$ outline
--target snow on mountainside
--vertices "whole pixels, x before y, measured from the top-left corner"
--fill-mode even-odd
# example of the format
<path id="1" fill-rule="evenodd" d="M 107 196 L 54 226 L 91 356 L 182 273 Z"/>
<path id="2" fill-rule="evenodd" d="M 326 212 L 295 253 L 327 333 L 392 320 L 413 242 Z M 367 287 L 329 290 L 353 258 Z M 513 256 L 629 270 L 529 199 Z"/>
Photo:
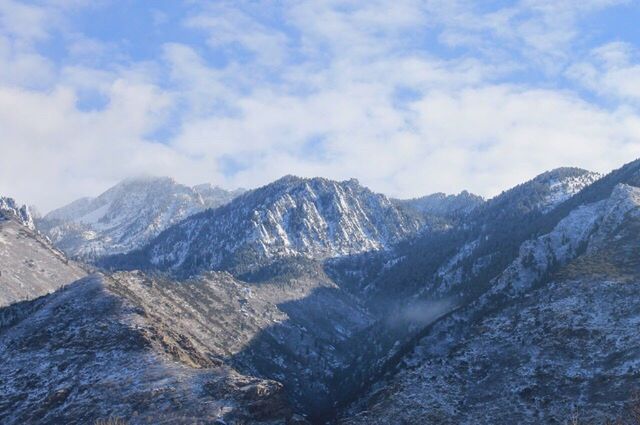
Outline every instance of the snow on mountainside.
<path id="1" fill-rule="evenodd" d="M 165 276 L 147 275 L 140 272 L 118 272 L 112 276 L 127 289 L 128 296 L 144 304 L 149 319 L 158 315 L 168 318 L 167 324 L 174 332 L 193 336 L 194 345 L 203 352 L 226 359 L 240 372 L 286 382 L 285 390 L 293 406 L 308 414 L 329 408 L 332 404 L 333 389 L 337 380 L 338 368 L 349 368 L 349 340 L 370 324 L 371 319 L 354 298 L 340 291 L 322 272 L 322 268 L 307 261 L 299 261 L 296 267 L 288 267 L 289 273 L 281 273 L 273 280 L 263 280 L 258 283 L 239 280 L 227 272 L 208 272 L 191 279 L 173 281 Z"/>
<path id="2" fill-rule="evenodd" d="M 600 174 L 577 168 L 564 167 L 552 170 L 542 174 L 527 182 L 511 190 L 519 188 L 528 192 L 528 196 L 532 202 L 532 208 L 547 212 L 577 193 L 600 178 Z M 482 205 L 486 202 L 482 197 L 464 191 L 456 195 L 447 195 L 443 193 L 437 193 L 414 199 L 400 200 L 394 200 L 397 204 L 422 213 L 440 216 L 464 216 L 470 213 L 477 207 Z"/>
<path id="3" fill-rule="evenodd" d="M 506 208 L 514 210 L 520 213 L 530 213 L 536 211 L 547 213 L 585 188 L 589 186 L 601 178 L 601 174 L 578 168 L 563 167 L 555 169 L 541 174 L 530 180 L 506 191 L 485 203 L 478 209 L 480 220 L 487 220 L 499 208 Z M 481 214 L 483 210 L 489 214 Z"/>
<path id="4" fill-rule="evenodd" d="M 422 221 L 405 213 L 384 196 L 364 188 L 355 180 L 338 182 L 320 178 L 306 179 L 288 176 L 264 187 L 245 193 L 223 207 L 195 215 L 168 229 L 142 250 L 110 263 L 136 267 L 156 267 L 191 274 L 200 270 L 230 267 L 256 266 L 278 258 L 299 256 L 317 259 L 383 249 L 421 229 Z"/>
<path id="5" fill-rule="evenodd" d="M 574 405 L 592 419 L 611 412 L 631 395 L 626 393 L 638 375 L 636 326 L 640 308 L 640 265 L 636 254 L 640 228 L 640 167 L 640 160 L 603 177 L 575 168 L 554 169 L 482 203 L 471 194 L 428 197 L 425 215 L 362 187 L 354 180 L 340 182 L 289 176 L 243 194 L 223 206 L 186 216 L 193 192 L 204 204 L 225 194 L 207 184 L 188 189 L 167 179 L 123 183 L 97 198 L 80 200 L 46 217 L 55 225 L 79 228 L 60 240 L 86 247 L 106 243 L 106 233 L 123 237 L 161 232 L 141 248 L 125 254 L 103 257 L 97 264 L 120 270 L 141 268 L 151 272 L 126 271 L 88 278 L 42 298 L 0 308 L 0 361 L 7 367 L 9 380 L 0 380 L 0 423 L 93 421 L 114 414 L 137 424 L 186 417 L 190 422 L 225 423 L 294 423 L 290 405 L 320 424 L 340 416 L 348 424 L 442 423 L 563 423 Z M 3 223 L 21 230 L 3 238 L 13 243 L 30 232 L 13 211 Z M 22 261 L 27 252 L 8 249 L 14 261 Z M 174 214 L 184 218 L 170 224 Z"/>
<path id="6" fill-rule="evenodd" d="M 193 190 L 199 194 L 206 208 L 214 208 L 226 204 L 245 191 L 244 189 L 226 190 L 208 183 L 206 183 L 193 186 Z"/>
<path id="7" fill-rule="evenodd" d="M 564 206 L 565 210 L 556 214 L 560 219 L 549 232 L 523 242 L 515 259 L 491 281 L 485 294 L 426 328 L 422 339 L 394 368 L 395 373 L 378 382 L 344 414 L 344 424 L 430 423 L 457 424 L 565 423 L 575 413 L 589 423 L 599 423 L 616 416 L 637 389 L 639 338 L 635 330 L 640 309 L 640 265 L 636 253 L 640 224 L 640 188 L 625 183 L 640 183 L 640 163 L 631 163 L 610 175 Z M 539 230 L 545 229 L 544 221 L 553 217 L 539 219 Z"/>
<path id="8" fill-rule="evenodd" d="M 635 187 L 624 184 L 618 184 L 608 199 L 578 207 L 556 225 L 553 231 L 536 239 L 526 241 L 520 248 L 519 256 L 502 274 L 493 287 L 490 293 L 508 294 L 512 296 L 523 293 L 529 289 L 553 267 L 562 266 L 572 260 L 587 248 L 590 252 L 598 251 L 607 240 L 611 239 L 619 227 L 627 220 L 640 218 L 640 188 Z"/>
<path id="9" fill-rule="evenodd" d="M 488 281 L 491 276 L 503 270 L 517 253 L 521 243 L 532 233 L 537 232 L 535 224 L 572 196 L 599 179 L 599 174 L 576 168 L 559 168 L 542 174 L 476 206 L 463 216 L 457 225 L 446 226 L 443 231 L 425 232 L 408 239 L 390 253 L 382 253 L 378 258 L 356 259 L 353 266 L 345 265 L 349 273 L 340 277 L 349 281 L 349 286 L 366 288 L 369 296 L 385 303 L 395 298 L 402 300 L 406 297 L 437 293 L 441 296 L 469 296 L 471 292 L 483 290 L 477 281 Z"/>
<path id="10" fill-rule="evenodd" d="M 0 307 L 13 303 L 47 294 L 62 286 L 72 282 L 86 274 L 80 267 L 67 260 L 62 253 L 52 247 L 47 239 L 35 231 L 32 219 L 26 206 L 18 207 L 11 198 L 0 198 Z"/>
<path id="11" fill-rule="evenodd" d="M 83 198 L 50 213 L 37 222 L 39 230 L 47 234 L 56 246 L 73 258 L 94 259 L 101 256 L 126 252 L 139 247 L 160 233 L 164 229 L 188 216 L 209 208 L 213 208 L 228 202 L 240 193 L 239 191 L 230 192 L 207 184 L 199 185 L 192 188 L 177 183 L 169 178 L 146 177 L 125 180 L 96 198 Z"/>
<path id="12" fill-rule="evenodd" d="M 544 211 L 548 211 L 552 209 L 557 205 L 565 201 L 583 189 L 602 177 L 600 174 L 576 168 L 559 168 L 543 174 L 534 179 L 535 182 L 547 186 L 548 190 L 543 201 L 539 207 Z"/>

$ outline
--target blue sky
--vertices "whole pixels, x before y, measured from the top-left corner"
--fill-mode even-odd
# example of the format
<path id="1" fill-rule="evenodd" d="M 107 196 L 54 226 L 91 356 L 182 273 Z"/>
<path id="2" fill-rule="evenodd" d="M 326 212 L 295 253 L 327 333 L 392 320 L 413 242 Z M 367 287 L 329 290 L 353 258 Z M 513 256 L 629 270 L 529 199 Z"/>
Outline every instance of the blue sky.
<path id="1" fill-rule="evenodd" d="M 400 198 L 440 191 L 455 192 L 467 189 L 488 197 L 548 169 L 566 165 L 606 172 L 640 155 L 640 2 L 612 0 L 533 0 L 511 1 L 423 0 L 367 1 L 302 0 L 260 1 L 78 0 L 0 1 L 0 193 L 40 206 L 45 211 L 81 196 L 94 195 L 123 178 L 143 174 L 169 175 L 186 184 L 210 182 L 226 187 L 255 187 L 287 174 L 345 179 L 354 177 L 375 190 Z"/>

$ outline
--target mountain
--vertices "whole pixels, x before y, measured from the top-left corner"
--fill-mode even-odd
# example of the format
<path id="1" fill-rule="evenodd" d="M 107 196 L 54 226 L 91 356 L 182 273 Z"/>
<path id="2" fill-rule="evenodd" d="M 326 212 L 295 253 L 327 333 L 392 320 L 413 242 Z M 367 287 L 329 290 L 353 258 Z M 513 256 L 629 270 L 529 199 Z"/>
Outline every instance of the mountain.
<path id="1" fill-rule="evenodd" d="M 26 206 L 18 206 L 13 199 L 0 197 L 0 307 L 20 301 L 37 297 L 51 292 L 60 287 L 76 280 L 86 274 L 82 268 L 66 259 L 64 254 L 52 247 L 47 239 L 35 231 L 33 220 Z"/>
<path id="2" fill-rule="evenodd" d="M 165 292 L 171 287 L 157 287 L 149 280 L 133 275 L 120 275 L 114 278 L 95 274 L 46 296 L 0 309 L 0 361 L 3 367 L 0 382 L 0 422 L 7 425 L 33 423 L 89 424 L 118 419 L 130 424 L 164 423 L 187 424 L 200 423 L 223 424 L 309 424 L 303 417 L 294 414 L 286 401 L 281 383 L 240 374 L 221 359 L 222 350 L 198 338 L 213 335 L 197 321 L 199 311 L 189 312 Z"/>
<path id="3" fill-rule="evenodd" d="M 230 192 L 207 184 L 199 185 L 192 188 L 180 184 L 169 178 L 146 177 L 125 180 L 102 194 L 96 198 L 82 198 L 66 206 L 51 212 L 37 222 L 38 229 L 47 235 L 57 247 L 73 258 L 91 260 L 102 256 L 126 252 L 142 246 L 166 228 L 190 215 L 225 204 L 238 195 L 241 191 Z"/>
<path id="4" fill-rule="evenodd" d="M 447 195 L 443 193 L 437 193 L 418 198 L 403 200 L 395 200 L 396 203 L 423 214 L 448 217 L 464 216 L 480 205 L 484 202 L 483 198 L 463 190 L 460 194 L 454 195 Z"/>
<path id="5" fill-rule="evenodd" d="M 227 270 L 227 289 L 210 297 L 198 290 L 198 300 L 190 297 L 183 304 L 192 308 L 195 302 L 206 302 L 207 314 L 202 319 L 209 329 L 218 329 L 221 311 L 225 319 L 224 328 L 217 333 L 218 345 L 239 348 L 238 352 L 229 352 L 233 363 L 241 372 L 286 382 L 285 390 L 294 407 L 314 417 L 321 417 L 335 402 L 335 388 L 339 384 L 342 370 L 348 369 L 353 355 L 367 345 L 353 346 L 354 337 L 364 334 L 375 320 L 361 304 L 358 298 L 338 286 L 324 271 L 324 259 L 392 248 L 395 243 L 424 229 L 424 221 L 396 206 L 388 199 L 361 186 L 354 180 L 339 182 L 319 178 L 309 179 L 287 176 L 269 185 L 243 194 L 225 206 L 194 215 L 167 229 L 142 250 L 121 256 L 109 257 L 99 263 L 113 269 L 145 269 L 153 277 L 158 270 L 171 272 L 162 279 L 179 281 L 183 288 L 192 287 L 192 281 L 213 270 Z M 264 317 L 272 317 L 274 321 L 256 329 L 253 321 L 264 322 Z M 228 332 L 239 335 L 228 341 L 222 335 Z M 237 311 L 238 299 L 242 307 Z M 241 287 L 242 292 L 231 291 Z"/>
<path id="6" fill-rule="evenodd" d="M 299 257 L 321 259 L 384 249 L 421 229 L 423 221 L 404 212 L 383 195 L 374 193 L 363 187 L 355 180 L 337 182 L 321 178 L 305 179 L 292 176 L 287 176 L 271 184 L 245 193 L 222 207 L 194 215 L 163 232 L 140 251 L 109 260 L 105 263 L 117 267 L 169 270 L 184 275 L 191 275 L 203 270 L 232 269 L 248 271 L 281 258 Z"/>
<path id="7" fill-rule="evenodd" d="M 611 177 L 595 181 L 576 193 L 576 185 L 558 184 L 564 178 L 572 180 L 589 172 L 575 169 L 560 169 L 545 173 L 505 192 L 477 207 L 456 224 L 427 232 L 406 239 L 392 249 L 379 253 L 335 259 L 328 264 L 328 273 L 338 285 L 359 297 L 372 315 L 380 318 L 360 343 L 366 348 L 365 361 L 361 361 L 362 354 L 343 378 L 342 387 L 349 389 L 342 398 L 342 402 L 353 398 L 359 387 L 370 385 L 382 376 L 410 350 L 429 323 L 475 300 L 490 288 L 492 280 L 504 270 L 517 257 L 521 245 L 529 239 L 546 232 L 576 205 L 571 204 L 585 193 L 596 192 L 601 197 L 612 191 Z M 550 209 L 547 200 L 552 187 L 569 187 L 574 195 L 563 203 L 557 203 Z M 607 187 L 603 190 L 591 188 Z"/>
<path id="8" fill-rule="evenodd" d="M 86 278 L 46 296 L 0 309 L 0 358 L 12 380 L 0 380 L 0 422 L 15 417 L 16 421 L 67 422 L 79 417 L 89 423 L 113 414 L 136 423 L 183 417 L 192 422 L 229 423 L 304 423 L 303 412 L 313 423 L 378 424 L 427 423 L 566 423 L 573 413 L 598 421 L 614 416 L 630 400 L 637 381 L 637 327 L 640 266 L 636 253 L 640 224 L 640 160 L 602 177 L 584 170 L 570 168 L 554 169 L 482 203 L 469 194 L 431 197 L 429 209 L 421 210 L 372 192 L 355 182 L 288 177 L 240 195 L 225 205 L 185 217 L 133 252 L 105 257 L 96 262 L 110 272 Z"/>
<path id="9" fill-rule="evenodd" d="M 198 184 L 192 188 L 202 199 L 204 205 L 208 208 L 216 208 L 229 202 L 244 192 L 244 189 L 227 190 L 211 184 L 210 183 Z"/>
<path id="10" fill-rule="evenodd" d="M 492 260 L 476 253 L 478 244 L 463 249 L 447 263 L 442 274 L 419 293 L 427 299 L 446 299 L 472 283 L 480 288 L 472 292 L 475 296 L 459 296 L 440 317 L 423 328 L 418 335 L 385 364 L 385 371 L 343 414 L 342 424 L 420 423 L 468 423 L 487 424 L 566 423 L 573 415 L 590 423 L 599 423 L 616 416 L 637 390 L 638 337 L 633 329 L 640 307 L 636 301 L 640 288 L 640 265 L 633 249 L 640 241 L 640 161 L 636 161 L 598 180 L 571 197 L 541 215 L 529 215 L 527 238 L 519 243 L 516 253 L 498 247 L 491 256 L 511 259 L 505 268 L 488 274 L 486 269 Z M 457 268 L 465 257 L 472 266 L 467 272 Z"/>
<path id="11" fill-rule="evenodd" d="M 578 168 L 565 167 L 556 169 L 542 174 L 535 178 L 529 183 L 536 186 L 540 196 L 536 207 L 544 212 L 548 212 L 602 177 L 599 173 L 595 173 L 590 171 Z"/>
<path id="12" fill-rule="evenodd" d="M 375 378 L 380 370 L 402 352 L 426 324 L 482 291 L 484 284 L 471 289 L 467 283 L 478 277 L 473 272 L 458 280 L 465 268 L 452 259 L 465 260 L 464 252 L 474 240 L 482 240 L 475 249 L 494 250 L 492 254 L 469 254 L 469 259 L 493 257 L 495 262 L 484 260 L 474 271 L 489 274 L 498 269 L 526 238 L 525 230 L 505 234 L 510 243 L 495 243 L 493 239 L 517 224 L 550 213 L 550 193 L 558 203 L 560 187 L 567 191 L 568 198 L 580 188 L 571 182 L 591 174 L 583 170 L 561 169 L 540 176 L 470 210 L 463 220 L 428 222 L 382 196 L 374 194 L 353 181 L 334 182 L 323 179 L 302 179 L 289 176 L 264 187 L 244 194 L 221 208 L 192 216 L 165 231 L 142 250 L 122 256 L 107 258 L 104 264 L 112 268 L 163 270 L 181 278 L 209 270 L 228 270 L 260 300 L 270 298 L 278 310 L 286 312 L 286 320 L 258 332 L 233 359 L 244 373 L 251 373 L 285 382 L 294 404 L 320 422 L 330 416 L 331 407 L 357 393 L 362 383 Z M 445 293 L 433 297 L 431 278 L 439 272 L 455 281 Z M 218 295 L 210 304 L 215 307 L 229 296 Z M 241 316 L 233 328 L 249 326 Z M 448 263 L 454 264 L 450 274 L 443 271 Z M 422 313 L 425 306 L 439 311 Z M 372 239 L 366 235 L 385 235 L 389 236 Z M 256 287 L 270 289 L 260 293 Z M 332 312 L 327 323 L 326 311 Z"/>

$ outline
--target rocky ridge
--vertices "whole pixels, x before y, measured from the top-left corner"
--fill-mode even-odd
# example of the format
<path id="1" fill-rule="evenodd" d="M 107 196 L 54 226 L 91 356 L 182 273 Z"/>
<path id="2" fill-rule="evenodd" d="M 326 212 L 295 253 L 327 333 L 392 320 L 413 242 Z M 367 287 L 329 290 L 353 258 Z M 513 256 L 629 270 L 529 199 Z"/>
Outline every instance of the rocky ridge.
<path id="1" fill-rule="evenodd" d="M 348 423 L 527 423 L 558 421 L 569 413 L 580 381 L 578 406 L 587 418 L 601 418 L 626 401 L 623 393 L 633 382 L 633 336 L 629 333 L 636 313 L 633 302 L 615 307 L 594 305 L 594 296 L 615 304 L 624 302 L 613 290 L 619 282 L 627 284 L 621 294 L 633 297 L 636 263 L 632 254 L 638 206 L 639 163 L 632 163 L 602 178 L 580 169 L 556 169 L 471 208 L 458 208 L 456 199 L 434 197 L 430 212 L 418 214 L 351 181 L 341 182 L 288 176 L 262 188 L 247 192 L 225 206 L 192 215 L 165 230 L 142 249 L 122 256 L 108 257 L 103 264 L 115 270 L 143 268 L 146 272 L 122 271 L 98 279 L 102 300 L 106 294 L 127 305 L 135 316 L 117 314 L 117 323 L 130 323 L 139 314 L 143 339 L 150 341 L 151 364 L 138 361 L 143 397 L 156 391 L 140 373 L 168 360 L 188 368 L 162 375 L 174 388 L 196 369 L 214 373 L 219 366 L 240 380 L 277 380 L 265 392 L 290 403 L 265 401 L 275 416 L 248 411 L 232 384 L 223 413 L 193 408 L 198 418 L 213 421 L 299 421 L 291 410 L 306 412 L 317 424 L 336 419 Z M 168 404 L 167 398 L 149 398 L 160 414 L 183 413 L 208 391 L 204 387 L 190 384 L 173 391 L 180 403 Z M 596 350 L 599 339 L 590 338 L 613 324 L 621 327 L 614 343 L 596 353 L 581 353 L 594 362 L 577 364 L 562 351 L 562 343 Z M 32 315 L 36 306 L 15 311 L 14 305 L 7 310 L 9 327 Z M 608 313 L 597 317 L 566 313 L 567 302 Z M 123 415 L 138 413 L 146 421 L 157 417 L 119 403 Z M 554 390 L 545 368 L 559 375 L 560 388 Z M 492 394 L 503 391 L 514 395 L 491 405 Z M 611 386 L 612 398 L 603 397 L 595 383 Z M 14 404 L 27 392 L 16 393 L 5 387 Z M 573 318 L 588 325 L 589 332 L 574 327 Z M 114 352 L 113 347 L 96 345 L 96 352 Z M 218 392 L 205 402 L 222 403 Z M 76 317 L 62 327 L 74 327 Z M 23 305 L 38 306 L 38 300 Z"/>
<path id="2" fill-rule="evenodd" d="M 35 230 L 35 226 L 34 221 L 29 209 L 26 205 L 19 206 L 13 198 L 4 197 L 0 197 L 0 216 L 6 220 L 14 219 L 27 228 L 31 230 Z"/>
<path id="3" fill-rule="evenodd" d="M 418 198 L 404 200 L 395 200 L 396 203 L 423 214 L 448 217 L 464 216 L 469 213 L 475 208 L 485 202 L 483 198 L 463 190 L 462 192 L 456 195 L 449 195 L 442 193 L 437 193 Z"/>

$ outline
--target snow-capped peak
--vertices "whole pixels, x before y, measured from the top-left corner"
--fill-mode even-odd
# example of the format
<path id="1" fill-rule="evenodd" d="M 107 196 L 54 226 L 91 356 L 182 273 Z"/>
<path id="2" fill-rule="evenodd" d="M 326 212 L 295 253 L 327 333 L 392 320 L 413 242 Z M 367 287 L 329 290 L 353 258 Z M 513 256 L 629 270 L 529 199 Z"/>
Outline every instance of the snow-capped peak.
<path id="1" fill-rule="evenodd" d="M 57 246 L 71 256 L 89 259 L 111 254 L 126 252 L 141 246 L 171 225 L 191 215 L 209 208 L 213 208 L 228 202 L 239 193 L 203 185 L 192 187 L 185 186 L 168 177 L 146 177 L 141 177 L 125 179 L 96 198 L 83 198 L 50 213 L 38 222 L 39 228 L 50 237 Z"/>

